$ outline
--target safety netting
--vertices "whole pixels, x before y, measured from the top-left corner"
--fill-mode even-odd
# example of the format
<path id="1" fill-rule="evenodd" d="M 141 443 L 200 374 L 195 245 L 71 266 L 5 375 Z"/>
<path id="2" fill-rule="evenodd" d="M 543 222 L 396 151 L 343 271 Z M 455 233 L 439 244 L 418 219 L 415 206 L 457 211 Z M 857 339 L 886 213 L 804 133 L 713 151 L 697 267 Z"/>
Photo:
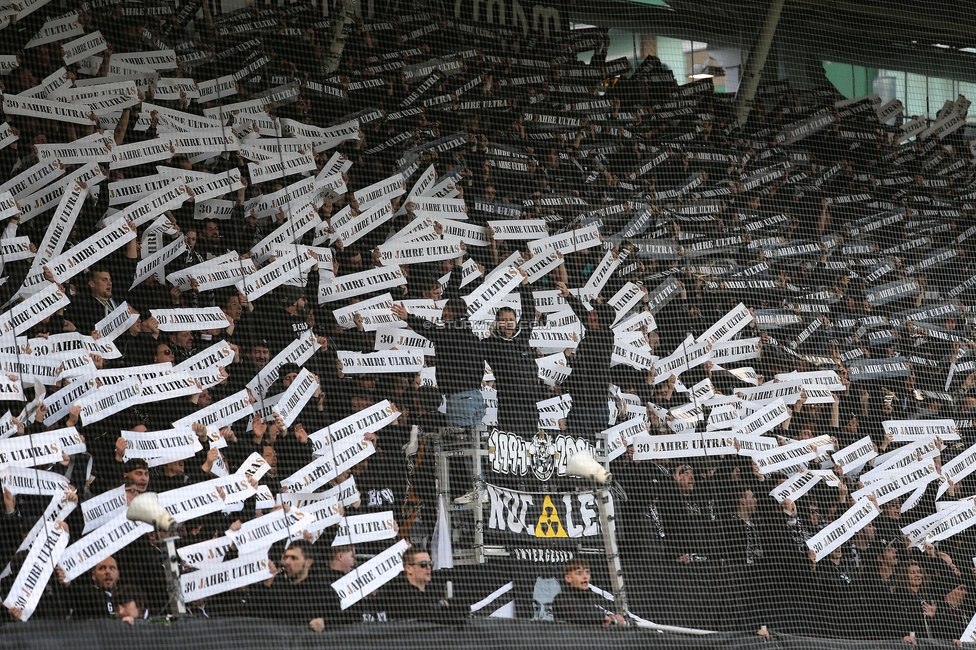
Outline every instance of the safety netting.
<path id="1" fill-rule="evenodd" d="M 973 19 L 967 7 L 926 2 L 929 22 L 957 24 L 940 43 L 908 43 L 888 59 L 870 47 L 855 61 L 842 25 L 798 2 L 576 2 L 331 0 L 278 6 L 230 0 L 25 0 L 0 7 L 0 269 L 0 472 L 4 509 L 0 516 L 0 642 L 6 647 L 165 647 L 186 641 L 209 647 L 502 647 L 527 646 L 838 647 L 852 641 L 975 641 L 976 511 L 976 341 L 973 337 L 974 150 L 965 94 L 975 92 L 971 44 L 957 37 Z M 877 35 L 915 15 L 880 1 L 863 10 Z"/>

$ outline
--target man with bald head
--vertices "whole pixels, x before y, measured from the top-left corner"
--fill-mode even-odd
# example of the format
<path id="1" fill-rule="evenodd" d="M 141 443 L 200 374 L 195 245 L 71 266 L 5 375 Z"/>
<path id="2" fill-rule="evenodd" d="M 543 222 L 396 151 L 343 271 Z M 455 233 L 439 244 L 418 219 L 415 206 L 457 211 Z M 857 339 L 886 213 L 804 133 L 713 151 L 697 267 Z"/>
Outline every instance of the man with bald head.
<path id="1" fill-rule="evenodd" d="M 115 614 L 112 602 L 113 592 L 119 582 L 120 574 L 118 565 L 114 557 L 110 556 L 97 563 L 88 576 L 82 577 L 70 585 L 68 599 L 71 619 L 113 618 Z"/>

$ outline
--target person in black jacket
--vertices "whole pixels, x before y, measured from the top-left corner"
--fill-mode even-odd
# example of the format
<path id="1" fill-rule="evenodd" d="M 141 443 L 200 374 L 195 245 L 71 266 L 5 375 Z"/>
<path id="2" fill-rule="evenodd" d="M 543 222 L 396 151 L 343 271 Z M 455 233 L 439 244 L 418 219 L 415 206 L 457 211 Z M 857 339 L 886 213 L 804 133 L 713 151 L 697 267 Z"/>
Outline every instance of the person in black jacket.
<path id="1" fill-rule="evenodd" d="M 428 589 L 432 578 L 432 561 L 428 552 L 419 547 L 415 546 L 405 550 L 403 557 L 403 574 L 390 582 L 380 593 L 388 617 L 392 620 L 418 620 L 426 622 L 435 622 L 446 623 L 457 619 L 461 614 L 456 608 L 452 609 L 448 599 L 440 598 Z"/>
<path id="2" fill-rule="evenodd" d="M 716 570 L 720 562 L 716 552 L 716 535 L 718 531 L 716 505 L 707 490 L 707 472 L 702 472 L 702 482 L 696 482 L 697 473 L 691 465 L 680 461 L 674 467 L 672 475 L 674 480 L 672 489 L 664 492 L 661 505 L 663 523 L 671 549 L 669 575 L 672 608 L 667 623 L 709 629 L 715 612 L 714 595 Z"/>
<path id="3" fill-rule="evenodd" d="M 113 296 L 113 278 L 107 267 L 101 266 L 96 266 L 88 273 L 87 290 L 81 290 L 73 300 L 67 310 L 66 319 L 75 325 L 77 331 L 89 335 L 93 330 L 95 324 L 113 311 L 121 303 Z"/>
<path id="4" fill-rule="evenodd" d="M 583 327 L 583 337 L 571 358 L 573 372 L 565 381 L 565 389 L 572 398 L 572 407 L 567 418 L 567 431 L 570 435 L 595 440 L 595 434 L 609 427 L 608 393 L 610 381 L 610 364 L 614 346 L 614 332 L 610 329 L 615 313 L 598 298 L 592 301 L 593 309 L 587 312 L 579 298 L 571 294 L 566 284 L 562 282 L 555 282 L 560 295 L 565 298 Z"/>
<path id="5" fill-rule="evenodd" d="M 329 586 L 333 583 L 348 574 L 355 567 L 355 547 L 351 545 L 332 546 L 328 550 L 330 557 L 327 565 L 321 572 L 321 579 L 323 586 L 330 587 L 323 592 L 324 609 L 321 616 L 313 619 L 309 622 L 309 626 L 317 632 L 321 632 L 325 629 L 336 625 L 354 623 L 359 620 L 358 608 L 342 610 L 339 595 Z"/>
<path id="6" fill-rule="evenodd" d="M 536 404 L 541 398 L 537 380 L 537 370 L 529 343 L 535 312 L 534 298 L 528 284 L 528 277 L 524 271 L 520 271 L 524 278 L 519 288 L 522 307 L 522 318 L 520 323 L 513 309 L 504 306 L 498 310 L 492 333 L 484 342 L 485 357 L 494 373 L 498 400 L 498 427 L 505 431 L 523 434 L 534 434 L 538 429 L 538 409 Z"/>
<path id="7" fill-rule="evenodd" d="M 392 309 L 394 315 L 407 322 L 411 329 L 435 343 L 437 386 L 447 398 L 447 419 L 453 426 L 474 426 L 482 423 L 485 411 L 484 401 L 480 391 L 484 374 L 484 355 L 481 341 L 474 333 L 466 317 L 467 311 L 465 303 L 459 296 L 461 276 L 460 264 L 456 264 L 444 294 L 449 298 L 442 312 L 443 327 L 437 327 L 431 321 L 409 315 L 407 308 L 400 303 L 395 303 Z"/>
<path id="8" fill-rule="evenodd" d="M 254 603 L 257 607 L 259 616 L 268 616 L 291 623 L 309 624 L 314 619 L 320 616 L 327 606 L 326 598 L 332 590 L 323 577 L 323 573 L 315 565 L 312 544 L 304 540 L 295 540 L 283 553 L 281 557 L 282 568 L 279 573 L 253 589 L 254 595 Z"/>
<path id="9" fill-rule="evenodd" d="M 553 613 L 556 621 L 587 625 L 627 625 L 622 615 L 614 613 L 601 606 L 597 595 L 589 589 L 590 575 L 589 563 L 585 559 L 575 558 L 564 564 L 564 578 L 566 585 L 553 601 Z"/>
<path id="10" fill-rule="evenodd" d="M 115 617 L 112 598 L 114 589 L 120 578 L 120 574 L 118 564 L 113 556 L 109 556 L 97 564 L 90 572 L 91 582 L 84 579 L 71 583 L 69 590 L 68 602 L 71 609 L 70 619 L 83 619 Z"/>

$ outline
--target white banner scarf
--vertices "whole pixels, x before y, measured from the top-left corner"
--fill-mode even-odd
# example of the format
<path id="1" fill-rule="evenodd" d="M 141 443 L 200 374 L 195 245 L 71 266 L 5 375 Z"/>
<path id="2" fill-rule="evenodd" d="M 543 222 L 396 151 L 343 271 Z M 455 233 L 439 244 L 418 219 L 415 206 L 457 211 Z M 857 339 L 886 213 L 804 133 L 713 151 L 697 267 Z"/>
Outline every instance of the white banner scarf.
<path id="1" fill-rule="evenodd" d="M 129 290 L 133 289 L 151 276 L 156 275 L 159 284 L 165 284 L 164 272 L 166 265 L 187 252 L 186 237 L 180 236 L 169 244 L 138 263 L 134 280 Z M 199 292 L 208 290 L 202 287 L 198 287 Z"/>
<path id="2" fill-rule="evenodd" d="M 627 451 L 628 444 L 636 444 L 637 436 L 649 433 L 646 417 L 639 417 L 621 422 L 597 434 L 597 437 L 606 437 L 606 452 L 609 459 L 613 460 L 622 455 Z"/>
<path id="3" fill-rule="evenodd" d="M 861 467 L 879 455 L 869 435 L 863 438 L 842 449 L 839 450 L 832 454 L 832 460 L 834 464 L 839 466 L 844 473 L 846 474 Z"/>
<path id="4" fill-rule="evenodd" d="M 954 421 L 950 419 L 942 419 L 938 420 L 887 420 L 882 423 L 885 433 L 893 435 L 892 442 L 908 442 L 927 437 L 939 437 L 944 441 L 961 440 L 958 429 Z"/>
<path id="5" fill-rule="evenodd" d="M 821 448 L 827 448 L 834 449 L 829 436 L 819 436 L 805 440 L 798 440 L 752 456 L 753 460 L 758 466 L 761 473 L 765 475 L 799 465 L 822 455 Z"/>
<path id="6" fill-rule="evenodd" d="M 862 499 L 857 502 L 836 520 L 807 541 L 807 545 L 815 554 L 815 561 L 819 562 L 852 537 L 880 514 L 878 507 L 868 499 Z"/>
<path id="7" fill-rule="evenodd" d="M 388 289 L 397 286 L 407 285 L 407 280 L 399 266 L 393 267 L 380 267 L 357 273 L 341 276 L 319 286 L 319 303 L 327 303 L 371 292 Z"/>
<path id="8" fill-rule="evenodd" d="M 380 512 L 345 517 L 336 533 L 332 546 L 351 545 L 392 538 L 398 533 L 392 510 Z"/>
<path id="9" fill-rule="evenodd" d="M 422 352 L 427 356 L 436 356 L 436 351 L 432 342 L 409 329 L 378 328 L 375 335 L 374 346 L 374 351 L 389 350 L 395 348 L 408 348 Z"/>
<path id="10" fill-rule="evenodd" d="M 688 433 L 661 435 L 654 435 L 642 434 L 636 436 L 633 441 L 635 447 L 634 460 L 646 460 L 668 458 L 684 458 L 731 454 L 736 453 L 732 436 L 727 432 L 708 432 L 704 433 Z"/>
<path id="11" fill-rule="evenodd" d="M 391 203 L 383 202 L 372 205 L 366 209 L 342 228 L 333 233 L 332 242 L 340 241 L 343 246 L 347 247 L 392 218 L 394 214 Z"/>
<path id="12" fill-rule="evenodd" d="M 85 522 L 83 534 L 87 534 L 103 525 L 118 515 L 120 511 L 126 509 L 128 504 L 124 484 L 85 501 L 81 504 L 83 517 Z"/>
<path id="13" fill-rule="evenodd" d="M 929 460 L 925 461 L 916 461 L 897 471 L 891 471 L 883 480 L 871 483 L 851 494 L 855 499 L 864 498 L 873 493 L 879 505 L 886 503 L 933 481 L 939 478 L 934 461 Z"/>
<path id="14" fill-rule="evenodd" d="M 276 541 L 287 538 L 295 532 L 303 530 L 307 522 L 311 519 L 307 514 L 296 508 L 283 508 L 253 519 L 242 525 L 239 530 L 227 530 L 224 535 L 231 539 L 237 547 L 242 556 L 259 551 L 270 546 Z"/>
<path id="15" fill-rule="evenodd" d="M 316 260 L 304 255 L 295 255 L 278 260 L 237 282 L 236 287 L 251 301 L 258 299 L 279 286 L 298 277 L 307 281 L 307 272 L 316 264 Z"/>
<path id="16" fill-rule="evenodd" d="M 949 488 L 949 480 L 957 483 L 976 470 L 976 443 L 958 455 L 951 461 L 942 465 L 942 470 L 936 498 L 940 498 Z"/>
<path id="17" fill-rule="evenodd" d="M 52 314 L 68 305 L 70 301 L 57 285 L 47 282 L 44 288 L 2 314 L 0 314 L 0 335 L 4 336 L 23 333 Z"/>
<path id="18" fill-rule="evenodd" d="M 43 514 L 35 523 L 18 548 L 16 552 L 27 551 L 38 537 L 45 533 L 59 521 L 66 521 L 68 517 L 76 508 L 78 504 L 75 500 L 70 500 L 68 491 L 53 496 Z"/>
<path id="19" fill-rule="evenodd" d="M 270 572 L 268 557 L 253 555 L 243 557 L 211 567 L 187 573 L 179 577 L 184 600 L 188 602 L 202 599 L 269 579 L 275 575 Z"/>
<path id="20" fill-rule="evenodd" d="M 401 174 L 397 173 L 392 176 L 361 189 L 355 192 L 354 195 L 362 211 L 376 203 L 380 202 L 389 203 L 395 198 L 406 194 L 406 186 L 403 178 Z"/>
<path id="21" fill-rule="evenodd" d="M 292 382 L 283 395 L 273 407 L 273 413 L 281 417 L 286 427 L 290 427 L 319 387 L 319 383 L 307 368 L 303 368 L 300 373 Z"/>
<path id="22" fill-rule="evenodd" d="M 87 394 L 81 401 L 82 408 L 81 415 L 82 422 L 86 426 L 104 419 L 134 405 L 140 399 L 141 387 L 138 381 L 119 385 L 108 385 Z"/>
<path id="23" fill-rule="evenodd" d="M 192 372 L 209 368 L 212 366 L 226 367 L 232 363 L 235 357 L 235 354 L 228 341 L 219 341 L 209 347 L 177 365 L 172 369 L 178 371 Z"/>
<path id="24" fill-rule="evenodd" d="M 173 427 L 190 426 L 195 423 L 201 423 L 209 429 L 214 428 L 218 429 L 225 425 L 229 425 L 252 414 L 253 410 L 247 389 L 238 392 L 190 415 L 173 422 Z"/>
<path id="25" fill-rule="evenodd" d="M 314 491 L 343 472 L 369 457 L 376 451 L 372 443 L 361 439 L 358 444 L 354 444 L 330 456 L 320 456 L 291 476 L 281 481 L 281 485 L 288 488 L 289 492 L 298 493 Z"/>
<path id="26" fill-rule="evenodd" d="M 123 302 L 107 316 L 99 321 L 95 325 L 95 330 L 99 332 L 102 341 L 113 341 L 120 335 L 128 330 L 139 318 L 139 313 L 133 313 L 126 302 Z"/>
<path id="27" fill-rule="evenodd" d="M 369 353 L 364 353 L 340 350 L 337 354 L 344 374 L 363 374 L 415 372 L 420 372 L 424 366 L 424 351 L 407 350 L 387 350 Z"/>
<path id="28" fill-rule="evenodd" d="M 64 447 L 62 440 L 66 435 L 70 438 L 70 432 L 65 429 L 61 430 L 21 436 L 0 440 L 0 467 L 11 465 L 22 467 L 34 467 L 53 463 L 61 461 Z M 69 430 L 75 430 L 72 426 Z"/>
<path id="29" fill-rule="evenodd" d="M 71 489 L 70 483 L 63 475 L 48 471 L 34 469 L 11 465 L 4 468 L 0 475 L 0 484 L 14 495 L 24 494 L 45 495 L 59 495 Z"/>
<path id="30" fill-rule="evenodd" d="M 68 546 L 69 534 L 58 526 L 52 526 L 46 536 L 36 538 L 3 604 L 9 609 L 16 607 L 21 609 L 21 622 L 26 622 L 32 615 L 41 597 L 58 561 Z"/>
<path id="31" fill-rule="evenodd" d="M 807 493 L 822 480 L 826 480 L 836 486 L 839 482 L 830 470 L 805 470 L 794 475 L 787 481 L 774 488 L 769 494 L 779 502 L 783 502 L 788 498 L 795 502 Z"/>
<path id="32" fill-rule="evenodd" d="M 79 21 L 79 16 L 77 12 L 73 11 L 60 18 L 54 19 L 48 19 L 37 33 L 24 47 L 28 49 L 83 34 L 84 30 Z"/>
<path id="33" fill-rule="evenodd" d="M 904 468 L 911 464 L 939 456 L 941 452 L 936 445 L 934 439 L 923 439 L 877 457 L 871 470 L 861 474 L 859 478 L 866 485 L 886 480 L 890 473 Z"/>
<path id="34" fill-rule="evenodd" d="M 204 448 L 196 434 L 189 428 L 178 428 L 168 430 L 147 432 L 121 431 L 121 436 L 127 443 L 123 460 L 127 461 L 134 458 L 147 459 L 166 457 L 172 461 L 190 457 Z"/>
<path id="35" fill-rule="evenodd" d="M 146 164 L 162 160 L 168 160 L 175 155 L 172 149 L 172 144 L 169 137 L 159 136 L 154 139 L 116 146 L 112 151 L 111 170 L 122 169 L 142 164 Z"/>
<path id="36" fill-rule="evenodd" d="M 316 336 L 313 332 L 307 331 L 303 337 L 295 340 L 280 352 L 248 382 L 247 386 L 256 397 L 263 397 L 272 384 L 278 379 L 278 370 L 284 363 L 293 363 L 301 367 L 321 348 Z"/>
<path id="37" fill-rule="evenodd" d="M 668 380 L 672 374 L 677 375 L 700 365 L 711 359 L 711 343 L 707 341 L 700 343 L 692 342 L 690 334 L 683 343 L 679 345 L 670 356 L 654 361 L 654 385 L 658 384 Z"/>
<path id="38" fill-rule="evenodd" d="M 54 120 L 90 126 L 94 124 L 86 107 L 81 107 L 61 102 L 28 97 L 21 95 L 6 94 L 3 99 L 3 111 L 8 115 L 20 115 L 48 120 Z"/>
<path id="39" fill-rule="evenodd" d="M 156 318 L 160 330 L 168 332 L 195 330 L 221 329 L 231 326 L 226 316 L 219 307 L 211 307 L 196 309 L 155 309 L 151 310 L 152 317 Z"/>
<path id="40" fill-rule="evenodd" d="M 345 610 L 363 598 L 367 594 L 371 593 L 397 576 L 403 569 L 403 554 L 409 546 L 406 540 L 401 540 L 370 560 L 355 568 L 349 574 L 330 584 L 340 598 L 341 609 Z"/>
<path id="41" fill-rule="evenodd" d="M 21 200 L 36 193 L 56 179 L 65 174 L 65 167 L 57 160 L 46 162 L 38 162 L 11 179 L 0 185 L 0 192 L 10 192 L 14 199 Z"/>
<path id="42" fill-rule="evenodd" d="M 327 455 L 331 457 L 350 446 L 359 443 L 366 432 L 376 433 L 386 426 L 396 421 L 399 416 L 399 412 L 394 410 L 392 405 L 387 399 L 382 402 L 340 420 L 308 436 L 313 445 L 313 455 Z"/>
<path id="43" fill-rule="evenodd" d="M 187 186 L 193 193 L 195 202 L 200 201 L 204 201 L 227 193 L 239 190 L 244 186 L 240 172 L 236 167 L 225 172 L 218 174 L 210 174 L 206 178 L 188 183 Z"/>
<path id="44" fill-rule="evenodd" d="M 65 65 L 70 65 L 105 50 L 108 45 L 99 30 L 66 43 L 62 46 L 63 54 L 63 58 Z"/>
<path id="45" fill-rule="evenodd" d="M 223 264 L 219 264 L 212 262 L 207 262 L 189 267 L 192 271 L 189 276 L 197 281 L 196 290 L 200 292 L 236 285 L 249 276 L 257 272 L 257 268 L 252 259 L 245 259 Z M 185 282 L 180 285 L 181 292 L 191 291 L 193 287 L 190 282 Z"/>
<path id="46" fill-rule="evenodd" d="M 314 535 L 320 535 L 326 529 L 341 522 L 343 518 L 338 491 L 334 488 L 324 493 L 315 493 L 314 497 L 323 494 L 331 494 L 328 498 L 309 501 L 308 505 L 302 506 L 303 510 L 310 518 L 304 529 Z M 314 495 L 301 495 L 305 497 Z"/>
<path id="47" fill-rule="evenodd" d="M 56 564 L 63 569 L 67 581 L 73 581 L 107 557 L 115 553 L 139 537 L 153 530 L 153 525 L 127 520 L 127 509 L 118 514 L 92 533 L 84 536 L 66 549 Z"/>
<path id="48" fill-rule="evenodd" d="M 518 287 L 523 278 L 516 268 L 510 267 L 494 278 L 490 276 L 478 287 L 468 295 L 462 297 L 467 306 L 469 320 L 477 320 L 486 315 L 493 306 Z"/>
<path id="49" fill-rule="evenodd" d="M 214 539 L 211 539 L 177 549 L 177 553 L 186 564 L 199 568 L 221 564 L 228 551 L 232 548 L 233 542 L 225 535 Z"/>
<path id="50" fill-rule="evenodd" d="M 925 531 L 929 541 L 937 542 L 948 538 L 976 524 L 976 502 L 972 498 L 959 502 L 959 505 L 946 514 L 944 518 Z"/>
<path id="51" fill-rule="evenodd" d="M 541 239 L 549 236 L 547 222 L 543 219 L 527 219 L 520 220 L 487 221 L 488 227 L 492 228 L 494 239 L 499 240 L 515 239 L 520 240 L 532 240 Z M 441 201 L 453 201 L 448 198 Z"/>
<path id="52" fill-rule="evenodd" d="M 136 237 L 136 233 L 124 219 L 119 222 L 98 231 L 74 247 L 51 260 L 48 265 L 58 283 L 63 283 L 120 248 Z"/>
<path id="53" fill-rule="evenodd" d="M 785 404 L 780 400 L 776 400 L 739 422 L 733 429 L 732 433 L 734 437 L 753 436 L 758 436 L 770 430 L 790 417 Z"/>
<path id="54" fill-rule="evenodd" d="M 732 310 L 720 319 L 700 336 L 695 342 L 700 343 L 706 340 L 715 343 L 728 341 L 751 322 L 753 317 L 749 310 L 740 302 L 737 307 Z"/>
<path id="55" fill-rule="evenodd" d="M 250 249 L 255 255 L 259 262 L 263 263 L 271 254 L 276 247 L 286 244 L 291 245 L 300 240 L 305 233 L 317 227 L 321 222 L 314 207 L 307 204 L 303 207 L 293 204 L 287 204 L 288 219 L 277 228 Z"/>

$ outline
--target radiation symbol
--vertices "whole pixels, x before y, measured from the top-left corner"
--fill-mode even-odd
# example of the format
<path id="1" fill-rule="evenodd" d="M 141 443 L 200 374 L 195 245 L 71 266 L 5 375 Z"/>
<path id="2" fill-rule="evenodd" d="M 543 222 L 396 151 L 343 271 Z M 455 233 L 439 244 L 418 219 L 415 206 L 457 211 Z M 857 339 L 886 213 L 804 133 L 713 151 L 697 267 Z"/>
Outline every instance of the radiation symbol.
<path id="1" fill-rule="evenodd" d="M 556 508 L 553 503 L 550 496 L 546 494 L 542 507 L 542 512 L 535 528 L 535 536 L 545 538 L 567 538 L 568 536 L 561 523 Z"/>

